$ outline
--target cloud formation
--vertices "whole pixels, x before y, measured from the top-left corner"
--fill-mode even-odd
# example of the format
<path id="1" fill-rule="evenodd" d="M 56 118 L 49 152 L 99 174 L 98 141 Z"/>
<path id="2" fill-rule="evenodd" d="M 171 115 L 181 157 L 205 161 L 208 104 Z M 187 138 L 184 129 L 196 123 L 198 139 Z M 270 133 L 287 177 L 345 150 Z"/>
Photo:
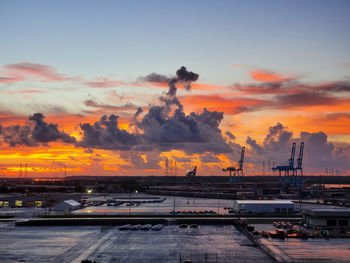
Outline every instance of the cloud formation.
<path id="1" fill-rule="evenodd" d="M 40 113 L 35 113 L 35 114 L 29 117 L 29 120 L 34 122 L 35 124 L 32 133 L 32 138 L 37 142 L 42 143 L 46 143 L 59 140 L 65 143 L 73 143 L 75 142 L 75 138 L 70 136 L 64 132 L 59 131 L 58 129 L 58 125 L 56 124 L 49 124 L 44 121 L 44 115 Z"/>
<path id="2" fill-rule="evenodd" d="M 29 117 L 27 124 L 22 126 L 20 125 L 15 125 L 3 127 L 0 136 L 1 140 L 6 143 L 13 147 L 18 145 L 33 146 L 37 146 L 40 144 L 46 144 L 50 142 L 56 141 L 60 141 L 64 143 L 75 143 L 75 138 L 62 131 L 58 131 L 58 125 L 56 124 L 48 123 L 44 121 L 45 116 L 40 113 L 36 113 Z"/>
<path id="3" fill-rule="evenodd" d="M 83 139 L 76 144 L 81 147 L 90 148 L 94 148 L 112 150 L 120 150 L 122 151 L 131 150 L 132 147 L 140 143 L 140 140 L 138 136 L 130 133 L 123 129 L 119 129 L 118 124 L 118 116 L 112 114 L 108 117 L 105 115 L 101 117 L 100 121 L 96 122 L 92 125 L 88 123 L 80 124 L 80 127 L 83 132 Z"/>
<path id="4" fill-rule="evenodd" d="M 342 171 L 350 170 L 350 155 L 349 147 L 344 147 L 340 146 L 336 147 L 333 143 L 328 142 L 328 136 L 323 132 L 301 132 L 298 137 L 294 137 L 292 132 L 288 131 L 287 127 L 283 126 L 280 122 L 275 125 L 270 127 L 268 132 L 262 144 L 260 145 L 252 138 L 248 137 L 246 142 L 249 146 L 250 157 L 248 161 L 253 163 L 258 171 L 261 166 L 261 162 L 269 160 L 277 165 L 281 164 L 285 164 L 290 157 L 291 147 L 293 142 L 297 142 L 296 160 L 299 153 L 299 146 L 301 142 L 305 143 L 303 166 L 304 168 L 304 173 L 308 173 L 323 172 L 327 169 L 338 169 Z"/>
<path id="5" fill-rule="evenodd" d="M 161 158 L 159 154 L 160 153 L 155 153 L 153 152 L 145 155 L 144 159 L 139 152 L 127 151 L 120 153 L 120 157 L 124 160 L 126 161 L 131 165 L 121 165 L 121 167 L 128 169 L 128 168 L 143 169 L 161 169 L 161 166 L 158 164 L 161 162 Z"/>
<path id="6" fill-rule="evenodd" d="M 167 84 L 170 80 L 170 78 L 166 76 L 160 74 L 154 73 L 152 73 L 143 77 L 140 77 L 138 80 L 142 82 L 159 83 L 163 84 Z"/>
<path id="7" fill-rule="evenodd" d="M 235 140 L 235 137 L 230 131 L 226 131 L 225 134 L 230 138 L 228 139 Z"/>
<path id="8" fill-rule="evenodd" d="M 209 111 L 205 108 L 202 113 L 198 114 L 193 112 L 188 115 L 184 113 L 182 105 L 176 95 L 177 89 L 176 84 L 184 85 L 189 91 L 192 82 L 197 80 L 199 76 L 198 74 L 188 71 L 185 67 L 181 67 L 176 73 L 175 77 L 169 80 L 168 84 L 169 90 L 160 97 L 161 106 L 151 106 L 148 112 L 143 116 L 141 120 L 137 120 L 143 109 L 138 110 L 135 115 L 135 120 L 137 128 L 143 131 L 142 136 L 144 141 L 160 150 L 165 151 L 173 149 L 180 149 L 190 153 L 196 153 L 208 151 L 219 152 L 231 152 L 230 148 L 223 138 L 219 126 L 223 116 L 223 112 Z"/>
<path id="9" fill-rule="evenodd" d="M 89 81 L 85 82 L 86 85 L 91 88 L 109 88 L 116 87 L 124 85 L 128 85 L 126 83 L 122 81 L 112 80 L 107 77 L 103 77 L 105 78 L 99 78 L 93 81 Z"/>
<path id="10" fill-rule="evenodd" d="M 6 76 L 0 78 L 0 82 L 9 83 L 21 81 L 25 81 L 31 78 L 31 77 L 35 77 L 40 79 L 44 81 L 65 81 L 73 79 L 61 74 L 59 74 L 55 68 L 47 65 L 33 63 L 23 62 L 24 63 L 8 64 L 4 66 Z"/>
<path id="11" fill-rule="evenodd" d="M 96 102 L 95 100 L 90 99 L 85 101 L 84 102 L 84 103 L 86 106 L 100 109 L 111 110 L 131 111 L 133 111 L 139 108 L 138 107 L 132 103 L 127 103 L 123 105 L 118 106 L 116 105 L 104 104 Z"/>
<path id="12" fill-rule="evenodd" d="M 259 70 L 253 70 L 249 72 L 249 75 L 255 80 L 261 82 L 271 82 L 269 83 L 276 82 L 282 82 L 294 80 L 294 78 L 289 77 L 285 77 L 281 74 L 276 73 L 272 71 L 270 71 L 258 69 Z"/>

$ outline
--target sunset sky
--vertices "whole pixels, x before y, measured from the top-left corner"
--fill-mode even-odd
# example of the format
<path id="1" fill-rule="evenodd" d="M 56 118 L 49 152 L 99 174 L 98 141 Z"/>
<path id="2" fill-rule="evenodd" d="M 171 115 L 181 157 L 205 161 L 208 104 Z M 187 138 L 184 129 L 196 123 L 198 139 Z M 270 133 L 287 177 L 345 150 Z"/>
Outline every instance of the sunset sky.
<path id="1" fill-rule="evenodd" d="M 281 164 L 288 160 L 292 143 L 297 142 L 297 155 L 300 142 L 305 142 L 304 174 L 325 174 L 326 170 L 350 175 L 350 1 L 344 1 L 138 1 L 13 1 L 0 1 L 0 176 L 18 176 L 26 164 L 29 177 L 63 177 L 65 166 L 68 175 L 165 175 L 165 159 L 176 167 L 176 174 L 181 175 L 194 166 L 198 165 L 198 175 L 225 175 L 221 168 L 234 165 L 239 159 L 242 145 L 247 148 L 245 170 L 247 175 L 261 174 L 265 163 L 265 174 L 269 174 L 268 165 Z M 167 174 L 176 175 L 173 167 Z"/>

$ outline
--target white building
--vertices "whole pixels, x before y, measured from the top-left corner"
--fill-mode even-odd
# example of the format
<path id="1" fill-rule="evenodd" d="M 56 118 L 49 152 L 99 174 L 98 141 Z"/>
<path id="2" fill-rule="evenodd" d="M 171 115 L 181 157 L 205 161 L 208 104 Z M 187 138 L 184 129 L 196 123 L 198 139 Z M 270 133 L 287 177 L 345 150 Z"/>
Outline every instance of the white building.
<path id="1" fill-rule="evenodd" d="M 81 204 L 78 202 L 72 199 L 70 200 L 66 200 L 59 203 L 55 205 L 52 209 L 54 211 L 64 212 L 76 210 L 81 208 Z"/>
<path id="2" fill-rule="evenodd" d="M 319 226 L 326 227 L 330 229 L 345 229 L 349 228 L 350 224 L 350 209 L 341 207 L 322 207 L 320 208 L 316 207 L 304 209 L 303 208 L 302 213 L 303 221 L 312 228 Z"/>
<path id="3" fill-rule="evenodd" d="M 294 204 L 292 201 L 288 200 L 234 200 L 233 208 L 234 212 L 242 214 L 285 214 L 283 215 L 290 213 L 290 214 L 294 213 Z"/>

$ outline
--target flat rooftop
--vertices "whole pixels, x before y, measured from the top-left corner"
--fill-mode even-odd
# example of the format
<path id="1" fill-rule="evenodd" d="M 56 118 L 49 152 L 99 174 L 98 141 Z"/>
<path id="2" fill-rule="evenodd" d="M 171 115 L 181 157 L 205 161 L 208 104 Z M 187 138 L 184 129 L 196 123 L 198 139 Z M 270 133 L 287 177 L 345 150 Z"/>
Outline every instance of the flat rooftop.
<path id="1" fill-rule="evenodd" d="M 312 208 L 307 208 L 302 210 L 302 214 L 304 214 L 316 217 L 350 217 L 350 208 L 338 207 L 310 207 Z"/>
<path id="2" fill-rule="evenodd" d="M 294 203 L 290 200 L 236 200 L 234 201 L 238 204 L 293 204 L 294 206 Z"/>
<path id="3" fill-rule="evenodd" d="M 116 227 L 79 226 L 69 227 L 65 226 L 53 227 L 14 227 L 12 223 L 0 224 L 1 239 L 7 242 L 0 242 L 0 261 L 9 263 L 20 262 L 48 262 L 57 263 L 66 262 L 79 263 L 83 260 L 88 259 L 92 261 L 103 262 L 147 263 L 151 262 L 174 263 L 183 262 L 187 259 L 191 259 L 195 262 L 241 262 L 252 263 L 259 262 L 266 263 L 275 262 L 259 248 L 254 246 L 252 242 L 233 226 L 200 226 L 196 228 L 180 228 L 176 225 L 166 226 L 161 231 L 121 231 Z"/>

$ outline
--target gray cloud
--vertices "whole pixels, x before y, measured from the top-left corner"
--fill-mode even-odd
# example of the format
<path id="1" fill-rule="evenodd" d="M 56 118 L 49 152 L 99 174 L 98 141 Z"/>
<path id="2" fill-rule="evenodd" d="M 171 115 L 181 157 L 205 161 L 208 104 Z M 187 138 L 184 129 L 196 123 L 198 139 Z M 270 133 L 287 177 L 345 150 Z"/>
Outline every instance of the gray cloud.
<path id="1" fill-rule="evenodd" d="M 256 140 L 252 139 L 249 135 L 246 140 L 246 143 L 258 154 L 262 154 L 264 153 L 264 149 L 258 144 L 257 144 Z"/>
<path id="2" fill-rule="evenodd" d="M 323 85 L 319 88 L 322 90 L 329 92 L 350 92 L 350 82 L 348 81 L 337 81 L 339 82 L 334 82 L 329 84 Z"/>
<path id="3" fill-rule="evenodd" d="M 176 109 L 174 114 L 170 116 L 165 108 L 160 106 L 153 106 L 140 122 L 137 122 L 137 127 L 143 130 L 143 137 L 145 141 L 155 146 L 161 150 L 181 149 L 191 153 L 208 151 L 221 152 L 230 152 L 231 150 L 222 137 L 220 129 L 218 127 L 223 117 L 223 114 L 215 111 L 211 112 L 205 109 L 201 114 L 190 113 L 192 114 L 186 116 L 182 109 Z"/>
<path id="4" fill-rule="evenodd" d="M 128 168 L 132 167 L 138 169 L 161 169 L 161 166 L 158 164 L 161 162 L 161 158 L 158 153 L 156 154 L 157 153 L 146 154 L 146 161 L 145 159 L 141 157 L 141 153 L 129 151 L 130 152 L 122 152 L 120 156 L 122 159 L 130 163 L 132 165 L 122 165 L 120 166 L 124 168 Z"/>
<path id="5" fill-rule="evenodd" d="M 44 115 L 40 113 L 36 113 L 29 117 L 27 124 L 22 126 L 20 125 L 15 125 L 4 127 L 1 136 L 3 141 L 13 147 L 17 145 L 36 146 L 40 143 L 44 144 L 55 141 L 61 141 L 65 143 L 75 143 L 75 138 L 69 135 L 62 131 L 58 130 L 58 124 L 46 123 L 44 120 Z"/>
<path id="6" fill-rule="evenodd" d="M 255 83 L 240 85 L 242 84 L 233 84 L 232 89 L 241 91 L 248 95 L 257 95 L 255 94 L 272 95 L 268 99 L 260 101 L 259 105 L 243 106 L 237 108 L 238 112 L 246 112 L 269 108 L 276 109 L 293 108 L 313 106 L 318 105 L 333 105 L 339 103 L 347 103 L 348 98 L 346 96 L 349 94 L 344 94 L 343 98 L 338 96 L 339 93 L 346 93 L 350 92 L 350 81 L 347 80 L 328 83 L 314 84 L 305 84 L 297 80 L 287 80 L 287 81 Z"/>
<path id="7" fill-rule="evenodd" d="M 172 78 L 168 84 L 169 88 L 167 93 L 163 94 L 160 98 L 162 106 L 151 106 L 147 114 L 146 113 L 140 121 L 137 120 L 142 113 L 142 108 L 138 109 L 135 116 L 136 127 L 143 131 L 142 138 L 148 144 L 153 145 L 158 149 L 164 151 L 174 149 L 184 150 L 188 153 L 199 153 L 207 151 L 212 151 L 218 153 L 232 151 L 223 138 L 219 126 L 223 118 L 223 113 L 214 111 L 212 112 L 205 109 L 199 115 L 193 112 L 186 116 L 183 110 L 183 106 L 178 99 L 176 95 L 177 90 L 176 85 L 178 83 L 190 89 L 191 82 L 196 81 L 200 75 L 189 71 L 185 67 L 181 67 L 176 73 L 176 77 Z"/>
<path id="8" fill-rule="evenodd" d="M 45 143 L 60 140 L 65 143 L 73 143 L 75 142 L 75 138 L 70 136 L 64 132 L 59 131 L 57 127 L 59 126 L 56 124 L 49 124 L 44 121 L 44 115 L 40 113 L 36 113 L 31 116 L 30 116 L 29 120 L 36 122 L 34 128 L 32 132 L 32 136 L 36 142 Z"/>
<path id="9" fill-rule="evenodd" d="M 344 113 L 335 113 L 327 114 L 326 117 L 330 119 L 335 120 L 341 118 L 350 118 L 350 113 L 346 113 L 342 112 Z"/>
<path id="10" fill-rule="evenodd" d="M 146 82 L 161 83 L 165 84 L 169 82 L 170 80 L 170 78 L 160 74 L 154 73 L 152 73 L 144 77 L 140 77 L 139 80 L 139 81 Z"/>
<path id="11" fill-rule="evenodd" d="M 277 152 L 283 151 L 283 150 L 288 148 L 293 134 L 290 132 L 286 130 L 288 129 L 281 124 L 282 123 L 277 123 L 276 125 L 269 128 L 269 131 L 265 138 L 263 143 L 264 148 L 268 151 Z"/>
<path id="12" fill-rule="evenodd" d="M 11 125 L 13 126 L 4 127 L 1 135 L 4 142 L 8 144 L 12 147 L 19 145 L 32 146 L 36 146 L 40 145 L 33 139 L 31 135 L 32 133 L 32 127 L 28 125 L 23 126 L 17 125 Z"/>
<path id="13" fill-rule="evenodd" d="M 305 144 L 303 165 L 304 169 L 304 173 L 313 172 L 324 172 L 326 168 L 331 169 L 338 169 L 344 171 L 350 169 L 350 146 L 344 147 L 339 146 L 337 147 L 332 143 L 328 142 L 328 136 L 323 132 L 317 132 L 311 133 L 302 131 L 298 137 L 293 137 L 292 132 L 288 131 L 287 128 L 280 123 L 279 123 L 274 126 L 270 127 L 269 131 L 264 140 L 262 145 L 257 144 L 256 141 L 248 137 L 247 139 L 247 143 L 253 150 L 249 159 L 254 164 L 258 167 L 261 167 L 261 162 L 269 160 L 277 165 L 280 164 L 285 164 L 290 157 L 291 147 L 293 142 L 297 142 L 296 157 L 295 161 L 299 153 L 299 148 L 300 142 L 304 142 Z"/>
<path id="14" fill-rule="evenodd" d="M 235 136 L 229 131 L 225 131 L 227 132 L 225 134 L 230 138 L 228 139 L 235 140 Z"/>
<path id="15" fill-rule="evenodd" d="M 83 139 L 76 145 L 88 148 L 95 148 L 113 150 L 120 150 L 124 151 L 129 150 L 134 146 L 140 143 L 140 139 L 137 135 L 131 134 L 124 130 L 119 129 L 118 124 L 118 116 L 112 114 L 108 118 L 105 114 L 100 120 L 92 125 L 88 123 L 80 124 L 80 128 L 82 129 L 83 133 Z"/>
<path id="16" fill-rule="evenodd" d="M 200 156 L 200 161 L 203 163 L 218 163 L 222 161 L 216 156 L 212 154 L 208 153 L 207 153 L 204 155 Z"/>
<path id="17" fill-rule="evenodd" d="M 199 75 L 188 70 L 183 66 L 177 70 L 176 73 L 175 77 L 170 78 L 166 76 L 160 74 L 154 73 L 152 73 L 144 77 L 139 77 L 139 81 L 158 83 L 164 84 L 168 82 L 169 90 L 167 95 L 173 96 L 176 92 L 176 86 L 174 86 L 178 83 L 182 84 L 185 88 L 186 90 L 190 90 L 191 88 L 191 82 L 195 81 L 198 79 Z"/>
<path id="18" fill-rule="evenodd" d="M 84 103 L 85 105 L 90 107 L 106 109 L 111 110 L 117 110 L 128 111 L 137 109 L 138 107 L 132 103 L 127 103 L 123 105 L 118 106 L 114 105 L 104 104 L 99 103 L 91 99 L 84 101 Z"/>
<path id="19" fill-rule="evenodd" d="M 278 105 L 283 108 L 286 107 L 293 107 L 304 106 L 323 105 L 327 105 L 334 104 L 338 102 L 338 98 L 323 93 L 315 92 L 300 92 L 295 94 L 281 95 L 276 96 L 276 100 Z"/>

